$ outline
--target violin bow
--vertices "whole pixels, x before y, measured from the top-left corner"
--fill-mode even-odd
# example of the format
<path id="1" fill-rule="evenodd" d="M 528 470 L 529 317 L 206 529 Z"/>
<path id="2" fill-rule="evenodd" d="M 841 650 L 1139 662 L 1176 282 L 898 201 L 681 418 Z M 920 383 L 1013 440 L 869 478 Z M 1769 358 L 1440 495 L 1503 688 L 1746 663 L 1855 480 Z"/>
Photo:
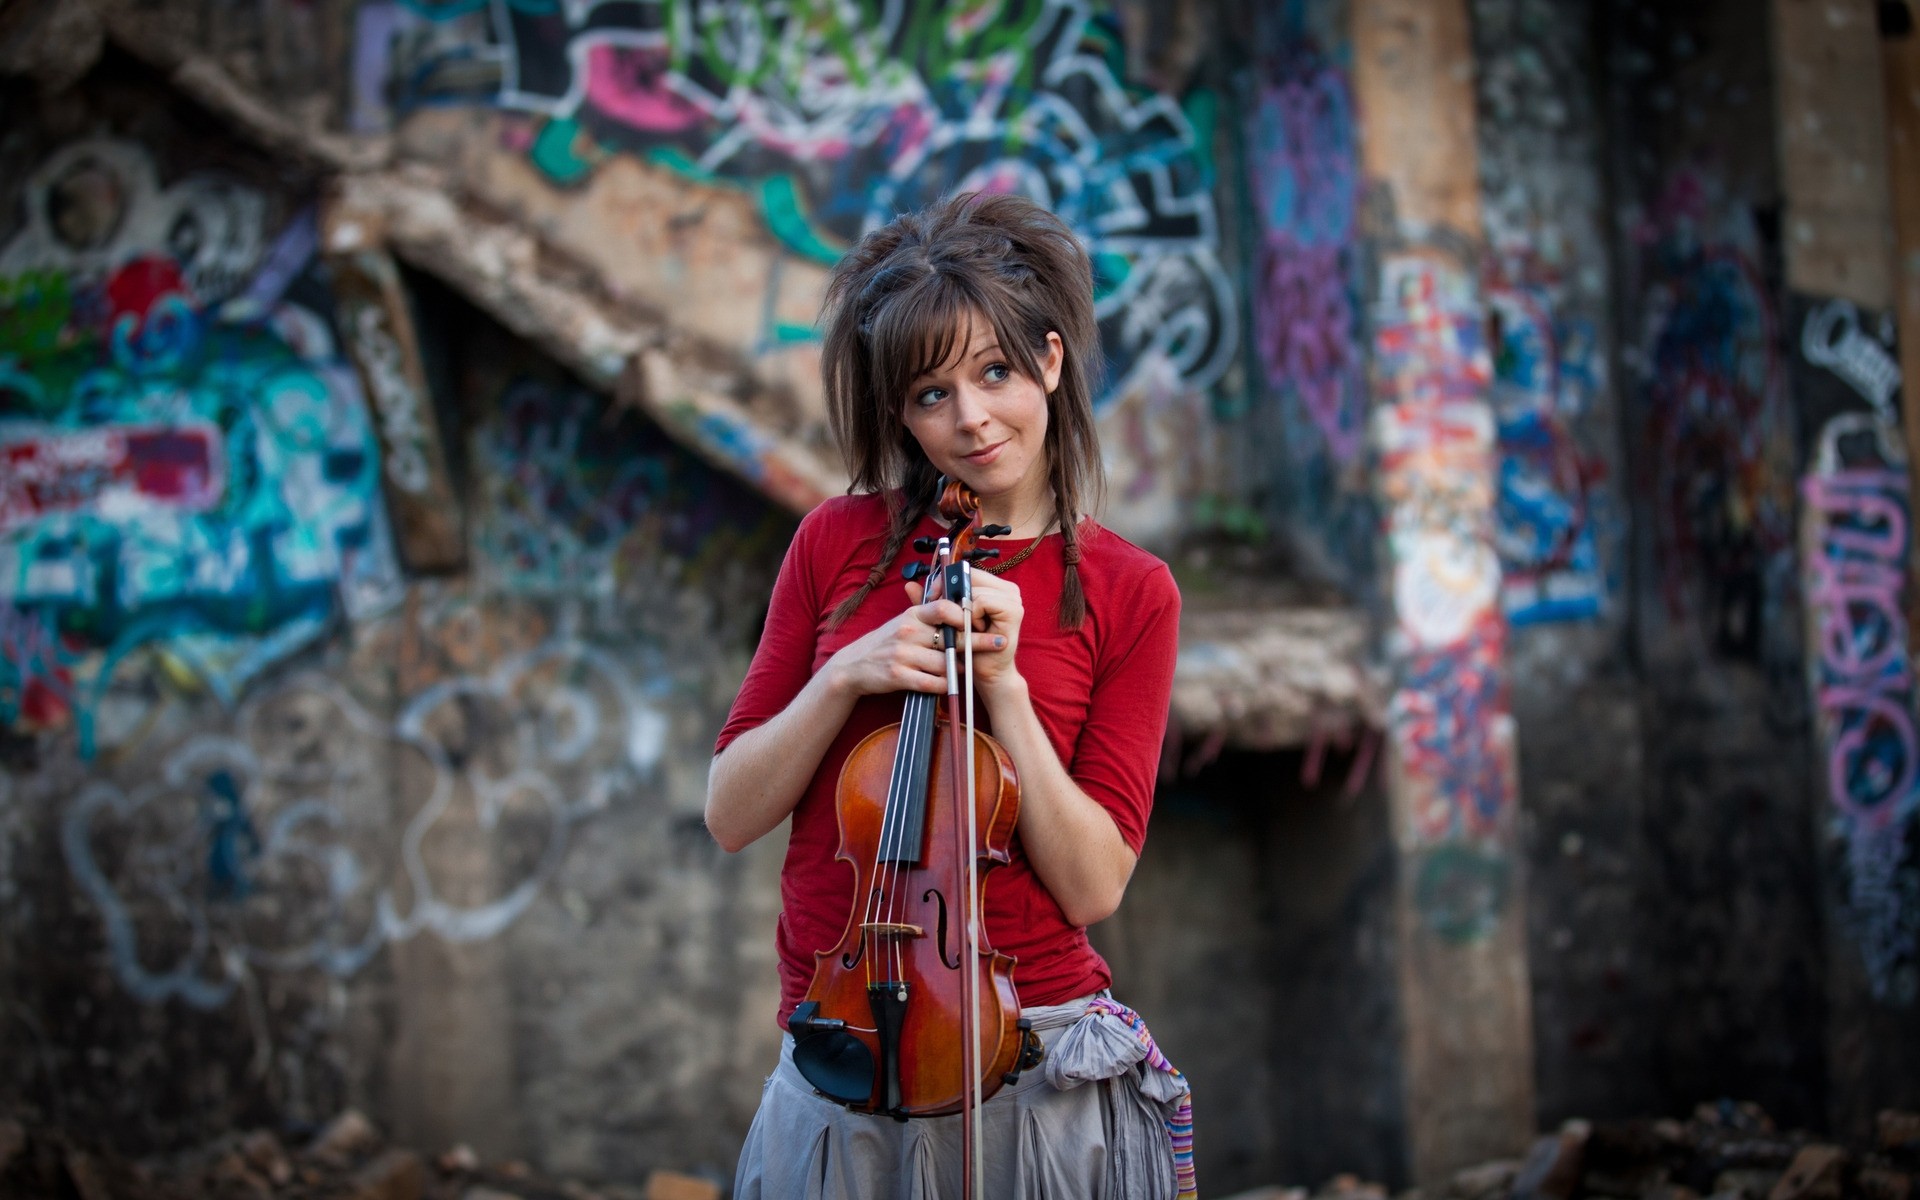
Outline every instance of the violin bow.
<path id="1" fill-rule="evenodd" d="M 963 980 L 964 996 L 971 1018 L 967 1023 L 970 1038 L 970 1056 L 964 1060 L 971 1109 L 979 1110 L 984 1104 L 980 1074 L 982 1051 L 980 1040 L 980 1004 L 978 971 L 980 955 L 980 904 L 978 856 L 974 849 L 978 841 L 976 788 L 973 644 L 974 601 L 971 560 L 962 559 L 965 661 L 966 769 L 966 818 L 968 934 L 967 959 L 968 967 Z M 984 1177 L 984 1145 L 977 1129 L 970 1148 L 973 1168 L 968 1200 L 978 1200 Z"/>

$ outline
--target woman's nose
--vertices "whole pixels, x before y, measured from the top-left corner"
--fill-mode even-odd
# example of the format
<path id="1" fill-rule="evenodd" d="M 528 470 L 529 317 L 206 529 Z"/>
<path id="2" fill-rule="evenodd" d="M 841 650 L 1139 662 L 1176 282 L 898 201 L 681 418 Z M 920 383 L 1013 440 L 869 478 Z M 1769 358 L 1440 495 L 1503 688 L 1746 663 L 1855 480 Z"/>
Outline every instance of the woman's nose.
<path id="1" fill-rule="evenodd" d="M 987 413 L 981 397 L 971 387 L 963 386 L 956 391 L 953 411 L 956 428 L 967 430 L 978 428 L 986 419 Z"/>

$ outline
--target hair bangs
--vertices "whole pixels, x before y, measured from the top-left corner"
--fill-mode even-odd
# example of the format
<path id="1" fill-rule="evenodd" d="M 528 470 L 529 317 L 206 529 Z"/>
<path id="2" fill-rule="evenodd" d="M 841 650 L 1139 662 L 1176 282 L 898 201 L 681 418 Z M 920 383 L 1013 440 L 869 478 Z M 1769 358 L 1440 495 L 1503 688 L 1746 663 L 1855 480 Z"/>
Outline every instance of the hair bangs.
<path id="1" fill-rule="evenodd" d="M 976 289 L 965 276 L 934 270 L 897 295 L 878 315 L 867 337 L 872 376 L 877 385 L 874 400 L 883 418 L 897 415 L 918 378 L 940 371 L 969 352 L 981 321 L 992 330 L 1001 354 L 1019 374 L 1038 379 L 1038 347 L 1030 344 L 1014 299 L 995 288 Z"/>

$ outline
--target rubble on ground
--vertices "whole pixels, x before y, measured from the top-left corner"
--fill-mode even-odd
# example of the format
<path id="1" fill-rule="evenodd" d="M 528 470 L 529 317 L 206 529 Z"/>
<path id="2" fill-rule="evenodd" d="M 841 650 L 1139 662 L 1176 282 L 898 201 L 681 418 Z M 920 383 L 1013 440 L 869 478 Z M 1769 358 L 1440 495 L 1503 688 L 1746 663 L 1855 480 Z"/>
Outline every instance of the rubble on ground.
<path id="1" fill-rule="evenodd" d="M 363 1114 L 348 1109 L 300 1144 L 291 1146 L 267 1129 L 231 1134 L 192 1150 L 134 1161 L 60 1133 L 29 1128 L 18 1121 L 0 1116 L 0 1197 L 76 1197 L 80 1200 L 721 1200 L 722 1188 L 710 1179 L 663 1170 L 652 1172 L 643 1184 L 593 1183 L 543 1178 L 522 1162 L 487 1163 L 463 1144 L 431 1157 L 389 1143 Z"/>
<path id="2" fill-rule="evenodd" d="M 1537 1140 L 1524 1157 L 1483 1163 L 1456 1172 L 1439 1188 L 1393 1193 L 1381 1184 L 1342 1174 L 1315 1189 L 1274 1186 L 1245 1191 L 1224 1200 L 1920 1200 L 1920 1113 L 1882 1112 L 1872 1144 L 1854 1147 L 1804 1132 L 1781 1132 L 1758 1106 L 1724 1101 L 1700 1107 L 1690 1120 L 1571 1121 Z M 522 1162 L 488 1163 L 464 1144 L 430 1156 L 390 1144 L 365 1116 L 349 1109 L 296 1145 L 265 1129 L 235 1133 L 185 1152 L 132 1161 L 99 1146 L 0 1116 L 0 1197 L 76 1197 L 80 1200 L 720 1200 L 724 1189 L 714 1179 L 656 1170 L 640 1185 L 543 1178 Z"/>
<path id="3" fill-rule="evenodd" d="M 1391 1200 L 1920 1200 L 1914 1181 L 1920 1176 L 1920 1113 L 1881 1112 L 1872 1144 L 1851 1147 L 1807 1132 L 1781 1132 L 1757 1105 L 1722 1101 L 1700 1106 L 1689 1120 L 1569 1121 L 1559 1131 L 1539 1137 L 1523 1158 L 1488 1162 L 1456 1172 L 1438 1189 L 1404 1191 Z M 1389 1188 L 1342 1174 L 1317 1188 L 1271 1186 L 1241 1192 L 1224 1200 L 1390 1200 Z"/>

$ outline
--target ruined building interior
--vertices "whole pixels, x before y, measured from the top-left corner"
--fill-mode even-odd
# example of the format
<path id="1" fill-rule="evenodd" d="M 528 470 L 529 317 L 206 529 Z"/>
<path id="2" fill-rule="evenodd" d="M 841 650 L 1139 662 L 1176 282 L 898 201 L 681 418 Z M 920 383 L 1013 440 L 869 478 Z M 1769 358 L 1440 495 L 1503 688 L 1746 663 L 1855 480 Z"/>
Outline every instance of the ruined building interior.
<path id="1" fill-rule="evenodd" d="M 1920 1109 L 1920 739 L 1915 734 L 1910 447 L 1898 347 L 1920 343 L 1920 43 L 1909 0 L 839 0 L 15 0 L 0 8 L 0 1185 L 49 1176 L 45 1146 L 132 1164 L 258 1129 L 295 1148 L 352 1111 L 417 1153 L 635 1189 L 653 1174 L 722 1193 L 778 1044 L 772 952 L 780 839 L 728 856 L 702 826 L 707 764 L 798 516 L 847 486 L 821 402 L 817 316 L 828 268 L 866 228 L 956 190 L 1024 191 L 1066 218 L 1092 254 L 1106 378 L 1098 403 L 1110 527 L 1171 562 L 1186 602 L 1172 712 L 1148 846 L 1121 910 L 1092 936 L 1195 1089 L 1202 1182 L 1215 1195 L 1341 1176 L 1438 1191 L 1570 1121 L 1709 1121 L 1878 1148 L 1846 1170 L 1846 1194 L 1907 1200 Z M 1662 1187 L 1791 1200 L 1773 1174 Z M 1588 1176 L 1553 1199 L 1642 1194 Z"/>

